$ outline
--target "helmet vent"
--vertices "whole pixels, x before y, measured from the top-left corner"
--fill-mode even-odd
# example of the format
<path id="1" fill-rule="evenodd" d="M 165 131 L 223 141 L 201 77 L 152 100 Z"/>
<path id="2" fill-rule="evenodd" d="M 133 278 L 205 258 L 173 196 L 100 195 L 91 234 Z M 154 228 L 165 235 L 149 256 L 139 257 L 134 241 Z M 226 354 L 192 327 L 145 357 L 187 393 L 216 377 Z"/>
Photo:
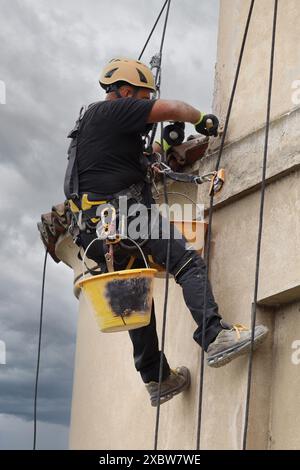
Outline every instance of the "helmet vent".
<path id="1" fill-rule="evenodd" d="M 117 66 L 116 68 L 114 68 L 110 70 L 105 74 L 105 78 L 111 78 L 112 76 L 115 72 L 116 70 L 117 72 L 118 68 Z"/>
<path id="2" fill-rule="evenodd" d="M 146 84 L 148 83 L 146 78 L 144 74 L 137 68 L 138 69 L 136 69 L 139 75 L 140 80 L 142 83 L 146 83 Z"/>

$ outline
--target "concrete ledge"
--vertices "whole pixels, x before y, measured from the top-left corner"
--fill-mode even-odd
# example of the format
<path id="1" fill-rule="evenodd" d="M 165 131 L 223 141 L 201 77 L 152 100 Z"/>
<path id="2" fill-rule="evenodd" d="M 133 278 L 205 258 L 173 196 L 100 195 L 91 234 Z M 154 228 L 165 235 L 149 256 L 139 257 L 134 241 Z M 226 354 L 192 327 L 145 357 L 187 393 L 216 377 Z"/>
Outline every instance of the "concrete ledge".
<path id="1" fill-rule="evenodd" d="M 276 293 L 267 297 L 263 298 L 258 301 L 258 305 L 260 306 L 273 307 L 279 307 L 282 305 L 286 305 L 295 302 L 300 301 L 300 285 L 297 285 L 281 292 Z"/>

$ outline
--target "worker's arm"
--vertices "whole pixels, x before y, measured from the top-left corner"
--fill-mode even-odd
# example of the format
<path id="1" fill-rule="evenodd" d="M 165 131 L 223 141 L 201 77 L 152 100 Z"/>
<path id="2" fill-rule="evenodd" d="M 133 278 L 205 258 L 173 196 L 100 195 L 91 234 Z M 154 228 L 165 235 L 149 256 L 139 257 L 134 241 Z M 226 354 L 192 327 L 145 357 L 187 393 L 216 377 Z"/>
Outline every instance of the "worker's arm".
<path id="1" fill-rule="evenodd" d="M 155 102 L 149 115 L 148 120 L 149 123 L 153 123 L 167 121 L 176 121 L 189 122 L 193 124 L 197 123 L 201 117 L 201 112 L 195 108 L 188 104 L 184 102 L 175 100 L 163 100 L 159 99 L 155 101 Z"/>
<path id="2" fill-rule="evenodd" d="M 215 115 L 203 113 L 185 102 L 173 100 L 159 100 L 161 99 L 155 101 L 148 117 L 148 122 L 153 123 L 166 121 L 189 122 L 195 125 L 196 131 L 207 136 L 213 135 L 217 138 L 218 132 L 219 120 Z"/>

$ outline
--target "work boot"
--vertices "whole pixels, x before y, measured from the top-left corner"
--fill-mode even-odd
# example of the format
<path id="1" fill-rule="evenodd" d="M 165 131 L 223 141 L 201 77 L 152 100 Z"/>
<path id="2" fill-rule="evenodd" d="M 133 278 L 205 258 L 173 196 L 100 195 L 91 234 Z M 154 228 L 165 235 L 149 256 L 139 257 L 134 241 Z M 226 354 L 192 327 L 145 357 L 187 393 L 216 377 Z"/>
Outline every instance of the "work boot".
<path id="1" fill-rule="evenodd" d="M 236 324 L 230 329 L 223 329 L 217 336 L 213 343 L 210 344 L 207 351 L 208 356 L 207 361 L 208 365 L 215 368 L 220 367 L 228 363 L 237 357 L 246 353 L 251 349 L 251 330 L 243 325 Z M 262 324 L 255 327 L 253 350 L 255 350 L 260 343 L 266 338 L 268 332 L 268 328 Z"/>
<path id="2" fill-rule="evenodd" d="M 160 404 L 161 404 L 171 399 L 176 395 L 189 388 L 191 380 L 190 375 L 189 369 L 183 366 L 170 371 L 170 375 L 161 383 Z M 158 405 L 158 390 L 159 382 L 152 381 L 146 384 L 145 384 L 150 396 L 151 405 L 155 407 Z"/>

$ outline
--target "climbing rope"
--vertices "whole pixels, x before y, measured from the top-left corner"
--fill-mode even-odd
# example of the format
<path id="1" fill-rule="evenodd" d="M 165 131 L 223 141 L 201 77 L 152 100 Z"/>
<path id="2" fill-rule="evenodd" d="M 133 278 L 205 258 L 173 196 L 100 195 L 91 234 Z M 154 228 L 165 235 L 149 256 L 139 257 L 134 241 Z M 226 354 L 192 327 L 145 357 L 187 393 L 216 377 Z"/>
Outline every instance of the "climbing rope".
<path id="1" fill-rule="evenodd" d="M 262 175 L 259 221 L 257 245 L 255 280 L 254 297 L 252 305 L 251 332 L 251 347 L 249 355 L 247 389 L 244 426 L 243 441 L 243 450 L 246 450 L 249 418 L 249 409 L 251 393 L 252 374 L 253 364 L 253 350 L 257 308 L 258 291 L 261 248 L 262 235 L 264 211 L 264 206 L 266 182 L 266 175 L 268 151 L 268 147 L 271 109 L 274 61 L 276 33 L 278 4 L 278 0 L 274 0 L 273 26 L 272 31 L 271 56 L 270 63 L 267 110 L 265 139 Z"/>
<path id="2" fill-rule="evenodd" d="M 39 329 L 38 349 L 37 360 L 36 374 L 35 383 L 34 406 L 34 421 L 33 444 L 33 450 L 36 450 L 37 420 L 37 405 L 38 387 L 39 373 L 40 363 L 41 343 L 42 335 L 43 313 L 44 296 L 45 284 L 46 270 L 48 250 L 46 250 L 45 253 L 43 269 L 42 283 L 41 298 L 40 310 Z"/>
<path id="3" fill-rule="evenodd" d="M 167 243 L 166 264 L 165 291 L 164 297 L 163 318 L 161 340 L 161 349 L 159 373 L 158 392 L 158 403 L 156 413 L 156 419 L 154 437 L 154 450 L 157 450 L 160 415 L 160 407 L 161 387 L 163 372 L 164 352 L 166 328 L 167 310 L 169 286 L 169 274 L 170 252 L 170 236 Z M 161 40 L 159 54 L 153 57 L 151 62 L 152 68 L 156 68 L 155 78 L 156 90 L 156 98 L 160 98 L 161 76 L 162 55 L 168 21 L 171 0 L 166 0 L 155 22 L 139 57 L 140 60 L 157 25 L 160 18 L 166 6 L 167 6 Z M 163 176 L 163 180 L 164 202 L 168 208 L 168 196 L 166 180 L 167 177 L 165 173 Z M 149 145 L 152 146 L 157 129 L 157 122 L 153 126 Z M 162 156 L 165 162 L 165 153 L 163 149 L 163 123 L 161 123 L 161 148 L 163 153 Z M 169 219 L 169 215 L 167 212 L 167 222 L 170 223 Z"/>
<path id="4" fill-rule="evenodd" d="M 147 39 L 140 54 L 138 58 L 138 60 L 142 60 L 141 59 L 146 48 L 151 38 L 154 31 L 155 30 L 160 18 L 168 2 L 168 0 L 165 0 L 163 7 L 162 7 L 158 16 Z"/>
<path id="5" fill-rule="evenodd" d="M 163 374 L 164 351 L 166 330 L 167 308 L 168 303 L 169 281 L 170 246 L 170 235 L 167 242 L 166 265 L 165 292 L 164 299 L 163 316 L 161 340 L 161 349 L 159 373 L 158 394 L 158 403 L 156 411 L 156 420 L 154 438 L 154 450 L 157 450 L 160 415 L 160 408 L 161 386 Z M 160 97 L 161 75 L 161 67 L 162 55 L 170 8 L 171 0 L 168 0 L 167 7 L 161 41 L 159 55 L 159 67 L 157 67 L 155 80 L 158 91 L 158 97 Z M 168 208 L 168 197 L 166 180 L 167 176 L 163 174 L 164 202 Z M 161 123 L 161 148 L 163 152 L 163 158 L 165 161 L 165 154 L 163 150 L 163 123 Z M 150 143 L 153 143 L 157 126 L 157 124 L 153 130 Z M 167 211 L 167 221 L 169 226 L 169 214 Z"/>
<path id="6" fill-rule="evenodd" d="M 235 95 L 246 42 L 250 23 L 255 2 L 255 0 L 252 0 L 251 3 L 246 23 L 240 52 L 236 71 L 232 89 L 225 121 L 224 130 L 222 136 L 215 169 L 217 172 L 219 169 L 220 163 L 224 148 L 225 140 L 227 135 L 228 127 Z M 204 304 L 202 334 L 202 343 L 204 346 L 205 340 L 205 329 L 207 310 L 207 297 L 208 277 L 210 261 L 211 245 L 211 231 L 213 216 L 213 212 L 214 192 L 210 196 L 209 216 L 207 238 L 207 249 L 205 253 L 205 258 L 206 268 L 205 272 L 204 295 L 203 306 Z M 202 419 L 203 396 L 204 380 L 204 349 L 202 348 L 200 364 L 200 381 L 199 388 L 198 411 L 198 422 L 197 426 L 196 449 L 200 450 L 200 442 Z"/>

